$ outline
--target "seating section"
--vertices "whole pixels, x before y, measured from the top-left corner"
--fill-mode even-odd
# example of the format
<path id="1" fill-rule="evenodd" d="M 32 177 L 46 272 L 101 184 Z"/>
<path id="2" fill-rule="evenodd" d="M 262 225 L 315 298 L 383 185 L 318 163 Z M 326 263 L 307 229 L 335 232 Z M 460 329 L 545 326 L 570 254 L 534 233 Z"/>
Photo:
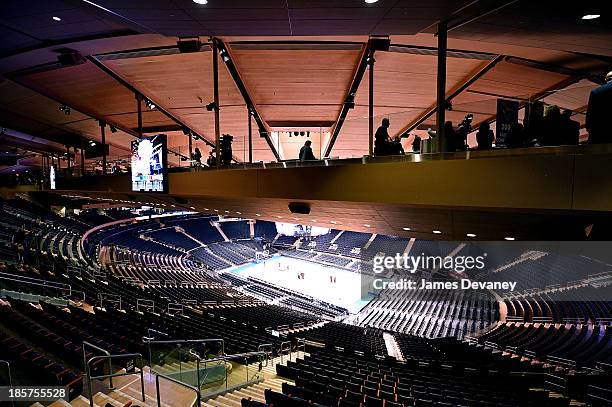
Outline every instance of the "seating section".
<path id="1" fill-rule="evenodd" d="M 569 405 L 569 399 L 558 400 L 556 404 L 547 404 L 547 392 L 533 393 L 520 379 L 507 375 L 488 373 L 467 375 L 458 370 L 442 370 L 442 366 L 429 364 L 422 367 L 416 363 L 402 364 L 317 350 L 295 362 L 290 362 L 285 366 L 277 365 L 277 374 L 295 381 L 295 385 L 283 384 L 282 393 L 266 390 L 266 402 L 275 406 L 306 406 L 310 403 L 326 406 L 367 406 L 371 407 L 430 406 L 515 406 L 540 405 Z"/>
<path id="2" fill-rule="evenodd" d="M 355 326 L 337 322 L 329 322 L 320 327 L 299 333 L 307 340 L 324 344 L 328 349 L 342 348 L 346 350 L 357 351 L 373 355 L 378 355 L 383 356 L 387 355 L 386 345 L 383 336 L 383 331 L 375 329 Z"/>
<path id="3" fill-rule="evenodd" d="M 250 239 L 250 224 L 246 221 L 229 221 L 225 222 L 219 222 L 221 228 L 227 237 L 231 240 L 246 239 Z"/>
<path id="4" fill-rule="evenodd" d="M 579 325 L 569 324 L 557 326 L 541 324 L 505 323 L 478 338 L 479 343 L 487 342 L 494 344 L 501 349 L 507 349 L 516 353 L 543 359 L 553 357 L 573 362 L 580 366 L 586 366 L 593 367 L 596 361 L 607 363 L 612 362 L 612 326 L 600 325 Z"/>
<path id="5" fill-rule="evenodd" d="M 384 290 L 360 312 L 361 319 L 358 325 L 431 338 L 451 336 L 461 338 L 487 328 L 499 320 L 499 306 L 497 301 L 484 292 L 475 292 L 463 290 L 412 290 L 408 291 L 398 290 Z"/>
<path id="6" fill-rule="evenodd" d="M 527 296 L 517 297 L 507 297 L 504 301 L 508 311 L 508 320 L 530 322 L 577 323 L 607 323 L 612 321 L 612 303 L 610 293 L 611 286 L 607 283 L 595 286 L 587 283 L 583 283 L 570 288 L 559 289 L 542 293 L 535 293 Z"/>

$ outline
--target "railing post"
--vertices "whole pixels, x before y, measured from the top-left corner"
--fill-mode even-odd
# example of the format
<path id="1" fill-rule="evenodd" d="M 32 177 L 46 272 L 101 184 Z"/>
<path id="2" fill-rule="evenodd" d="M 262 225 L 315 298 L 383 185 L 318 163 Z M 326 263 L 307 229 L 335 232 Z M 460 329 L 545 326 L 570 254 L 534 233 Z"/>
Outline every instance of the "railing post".
<path id="1" fill-rule="evenodd" d="M 0 360 L 0 364 L 5 364 L 7 367 L 8 377 L 8 381 L 9 387 L 11 387 L 13 386 L 12 382 L 12 378 L 10 364 L 9 362 L 4 360 Z M 14 402 L 12 399 L 11 404 L 13 406 L 14 406 Z"/>

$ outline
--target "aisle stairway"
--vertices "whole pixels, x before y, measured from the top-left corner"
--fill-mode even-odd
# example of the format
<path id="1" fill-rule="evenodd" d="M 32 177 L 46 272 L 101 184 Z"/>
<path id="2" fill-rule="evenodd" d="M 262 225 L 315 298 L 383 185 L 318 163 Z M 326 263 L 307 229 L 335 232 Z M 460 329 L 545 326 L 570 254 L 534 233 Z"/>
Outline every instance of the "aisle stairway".
<path id="1" fill-rule="evenodd" d="M 141 401 L 140 383 L 136 376 L 129 376 L 118 378 L 114 381 L 115 390 L 104 392 L 97 392 L 93 397 L 94 407 L 104 407 L 108 404 L 114 407 L 123 407 L 131 402 L 131 407 L 157 407 L 155 383 L 155 376 L 151 374 L 149 368 L 145 366 L 145 402 Z M 262 369 L 264 380 L 236 390 L 202 401 L 201 406 L 208 407 L 240 407 L 242 398 L 250 399 L 265 402 L 264 389 L 271 389 L 277 392 L 282 392 L 282 382 L 293 384 L 291 380 L 281 378 L 276 375 L 276 365 L 281 363 L 279 356 Z M 195 401 L 194 392 L 166 381 L 162 383 L 162 407 L 182 407 L 192 405 Z M 48 407 L 90 407 L 89 400 L 82 395 L 75 398 L 69 403 L 63 400 L 54 402 Z M 177 366 L 169 366 L 164 370 L 176 372 Z M 45 407 L 40 403 L 34 403 L 30 407 Z M 283 366 L 289 359 L 289 355 L 283 357 Z M 294 361 L 298 354 L 294 351 L 291 356 Z M 108 382 L 104 381 L 103 387 L 107 389 Z M 303 358 L 303 353 L 299 352 L 299 356 Z M 188 364 L 182 368 L 190 368 Z"/>

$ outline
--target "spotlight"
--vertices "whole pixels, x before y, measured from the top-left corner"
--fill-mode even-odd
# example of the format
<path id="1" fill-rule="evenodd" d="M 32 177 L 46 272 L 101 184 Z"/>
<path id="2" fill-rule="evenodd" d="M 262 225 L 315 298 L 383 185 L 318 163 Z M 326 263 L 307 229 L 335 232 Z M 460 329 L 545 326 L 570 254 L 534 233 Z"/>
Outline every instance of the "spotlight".
<path id="1" fill-rule="evenodd" d="M 215 101 L 210 103 L 206 105 L 206 110 L 210 112 L 211 111 L 213 111 L 216 107 Z"/>
<path id="2" fill-rule="evenodd" d="M 183 134 L 188 136 L 189 134 L 190 136 L 190 130 L 188 128 L 184 127 L 182 127 L 182 130 Z"/>
<path id="3" fill-rule="evenodd" d="M 370 4 L 372 4 L 378 2 L 378 0 L 365 0 L 365 3 Z"/>
<path id="4" fill-rule="evenodd" d="M 467 233 L 466 236 L 471 238 L 475 238 L 476 236 L 476 234 L 471 233 Z"/>
<path id="5" fill-rule="evenodd" d="M 596 19 L 600 17 L 600 14 L 587 14 L 582 17 L 583 20 L 591 20 Z"/>
<path id="6" fill-rule="evenodd" d="M 112 133 L 116 133 L 117 131 L 117 130 L 113 125 L 109 125 L 110 130 Z"/>
<path id="7" fill-rule="evenodd" d="M 433 230 L 433 233 L 436 234 L 441 234 L 442 232 L 438 230 Z"/>
<path id="8" fill-rule="evenodd" d="M 150 110 L 152 110 L 156 108 L 155 104 L 149 100 L 147 99 L 145 99 L 145 103 L 147 108 Z"/>
<path id="9" fill-rule="evenodd" d="M 516 239 L 513 237 L 505 237 L 504 239 L 507 241 L 513 241 Z"/>
<path id="10" fill-rule="evenodd" d="M 201 5 L 206 5 L 208 2 L 208 0 L 193 0 L 194 3 Z"/>

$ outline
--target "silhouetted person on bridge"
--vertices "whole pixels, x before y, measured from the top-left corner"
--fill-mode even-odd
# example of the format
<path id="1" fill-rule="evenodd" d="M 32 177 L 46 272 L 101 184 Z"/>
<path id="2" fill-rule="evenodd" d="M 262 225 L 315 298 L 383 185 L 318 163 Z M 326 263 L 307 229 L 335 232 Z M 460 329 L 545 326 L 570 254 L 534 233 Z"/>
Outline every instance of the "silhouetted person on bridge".
<path id="1" fill-rule="evenodd" d="M 563 111 L 561 118 L 561 143 L 564 145 L 579 145 L 580 124 L 579 122 L 571 119 L 572 111 L 568 109 Z"/>
<path id="2" fill-rule="evenodd" d="M 388 118 L 383 118 L 381 126 L 377 130 L 375 134 L 374 147 L 374 156 L 381 156 L 390 155 L 392 152 L 391 141 L 387 130 L 390 126 L 390 122 Z"/>
<path id="3" fill-rule="evenodd" d="M 612 71 L 605 76 L 605 84 L 591 91 L 586 116 L 586 127 L 589 134 L 589 143 L 593 144 L 608 143 L 612 142 Z"/>
<path id="4" fill-rule="evenodd" d="M 494 136 L 493 132 L 490 128 L 488 121 L 484 121 L 479 125 L 479 129 L 476 135 L 477 147 L 478 150 L 486 150 L 491 149 L 494 140 Z"/>
<path id="5" fill-rule="evenodd" d="M 312 143 L 311 140 L 307 140 L 301 148 L 299 153 L 299 157 L 300 161 L 305 161 L 316 160 L 316 158 L 313 153 L 311 146 Z"/>

